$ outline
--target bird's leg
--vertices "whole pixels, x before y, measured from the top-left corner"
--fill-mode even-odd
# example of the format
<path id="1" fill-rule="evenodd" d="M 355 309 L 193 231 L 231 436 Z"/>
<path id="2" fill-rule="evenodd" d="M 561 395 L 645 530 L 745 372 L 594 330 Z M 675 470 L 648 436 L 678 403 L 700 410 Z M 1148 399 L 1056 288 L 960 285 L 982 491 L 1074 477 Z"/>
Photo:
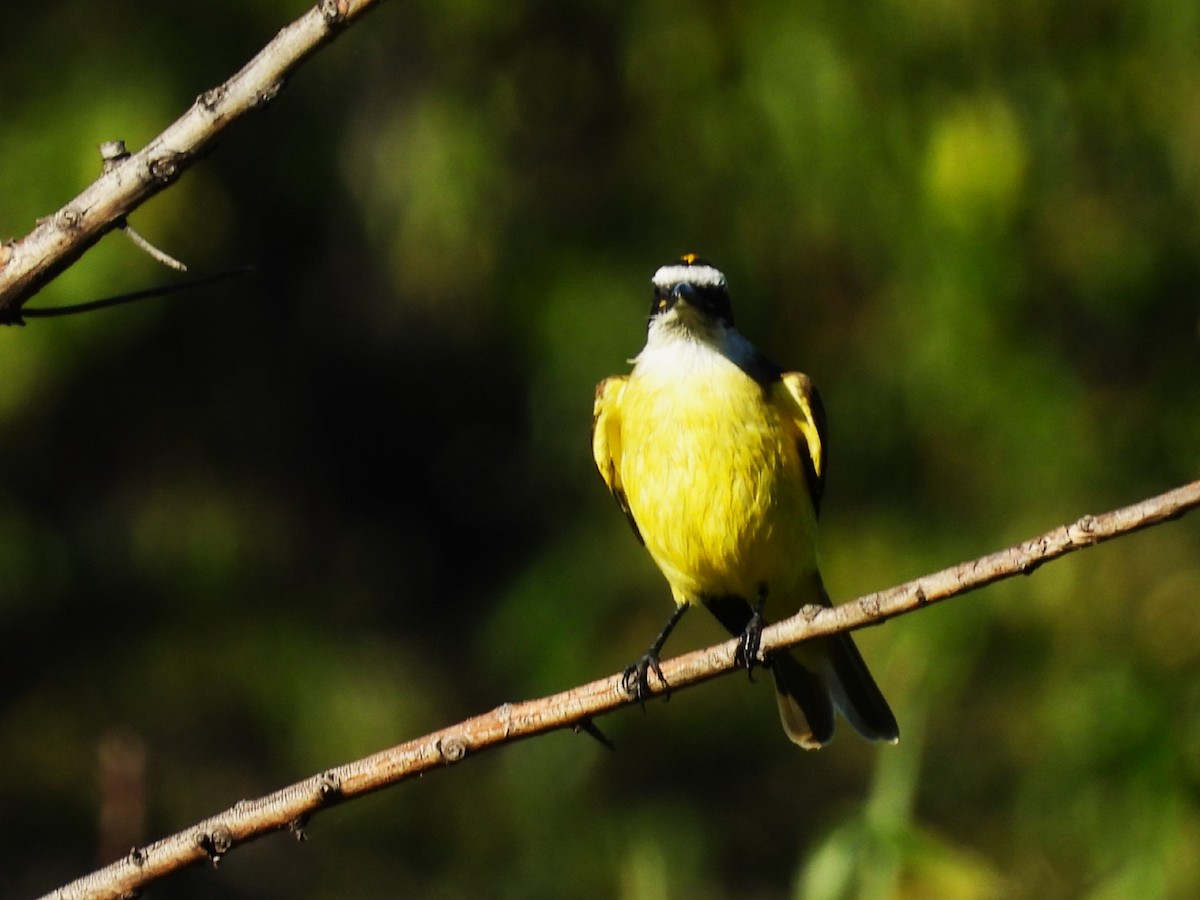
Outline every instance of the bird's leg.
<path id="1" fill-rule="evenodd" d="M 764 625 L 762 614 L 765 604 L 768 591 L 766 581 L 759 584 L 758 599 L 741 635 L 735 655 L 735 663 L 745 667 L 751 680 L 753 681 L 753 668 L 760 663 L 759 654 L 762 632 Z"/>
<path id="2" fill-rule="evenodd" d="M 659 654 L 669 635 L 688 608 L 689 604 L 680 604 L 676 608 L 658 636 L 643 655 L 623 671 L 622 685 L 626 692 L 640 702 L 644 710 L 645 699 L 649 693 L 649 673 L 653 671 L 662 685 L 664 694 L 669 695 L 669 686 L 662 672 L 659 662 Z"/>

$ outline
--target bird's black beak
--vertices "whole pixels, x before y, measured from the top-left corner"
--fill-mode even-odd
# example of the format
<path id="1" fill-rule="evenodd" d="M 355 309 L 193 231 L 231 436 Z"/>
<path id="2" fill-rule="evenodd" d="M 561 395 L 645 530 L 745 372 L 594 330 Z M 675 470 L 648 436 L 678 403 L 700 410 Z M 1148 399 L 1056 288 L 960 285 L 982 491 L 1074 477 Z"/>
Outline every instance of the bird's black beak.
<path id="1" fill-rule="evenodd" d="M 674 302 L 683 301 L 691 305 L 696 305 L 697 292 L 695 287 L 691 283 L 683 282 L 674 286 L 671 293 Z"/>

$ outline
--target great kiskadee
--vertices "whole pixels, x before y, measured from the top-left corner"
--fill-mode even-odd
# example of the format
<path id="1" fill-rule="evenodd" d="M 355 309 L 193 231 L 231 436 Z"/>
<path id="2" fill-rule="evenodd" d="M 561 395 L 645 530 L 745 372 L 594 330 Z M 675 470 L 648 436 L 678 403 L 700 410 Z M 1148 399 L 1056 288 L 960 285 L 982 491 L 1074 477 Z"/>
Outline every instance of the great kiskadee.
<path id="1" fill-rule="evenodd" d="M 598 385 L 594 405 L 593 452 L 600 474 L 671 588 L 677 609 L 644 656 L 626 671 L 626 688 L 640 697 L 646 692 L 651 670 L 662 680 L 658 655 L 670 631 L 689 607 L 698 602 L 708 608 L 731 634 L 742 637 L 738 657 L 749 667 L 755 664 L 765 608 L 788 615 L 808 604 L 831 605 L 818 569 L 817 521 L 827 465 L 824 409 L 809 377 L 797 372 L 783 372 L 735 329 L 725 275 L 693 253 L 655 272 L 647 339 L 629 375 L 608 377 Z M 833 736 L 835 705 L 863 737 L 894 742 L 898 739 L 898 724 L 848 633 L 809 641 L 788 652 L 774 654 L 764 663 L 774 674 L 780 715 L 787 737 L 804 748 L 819 748 Z"/>

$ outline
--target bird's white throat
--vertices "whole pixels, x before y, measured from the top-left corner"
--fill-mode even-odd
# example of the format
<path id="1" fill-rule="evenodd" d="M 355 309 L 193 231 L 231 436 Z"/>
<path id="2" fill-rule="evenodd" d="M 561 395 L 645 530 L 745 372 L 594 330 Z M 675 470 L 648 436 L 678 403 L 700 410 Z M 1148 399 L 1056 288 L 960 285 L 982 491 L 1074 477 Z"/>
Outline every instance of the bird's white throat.
<path id="1" fill-rule="evenodd" d="M 677 308 L 652 319 L 648 327 L 646 344 L 633 362 L 641 373 L 653 372 L 686 374 L 730 362 L 744 369 L 758 354 L 755 346 L 734 328 L 718 323 L 696 323 L 693 316 L 683 317 Z"/>

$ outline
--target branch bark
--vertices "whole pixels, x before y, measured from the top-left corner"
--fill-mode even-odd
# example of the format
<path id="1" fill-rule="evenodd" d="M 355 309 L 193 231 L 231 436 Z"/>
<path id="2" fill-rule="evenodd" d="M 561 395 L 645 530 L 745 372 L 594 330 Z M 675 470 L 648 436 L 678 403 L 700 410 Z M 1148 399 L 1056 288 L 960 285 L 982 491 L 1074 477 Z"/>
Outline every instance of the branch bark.
<path id="1" fill-rule="evenodd" d="M 636 702 L 624 692 L 620 673 L 551 696 L 500 707 L 450 727 L 313 776 L 258 799 L 242 801 L 221 813 L 147 846 L 133 849 L 125 858 L 46 895 L 43 900 L 126 897 L 177 870 L 206 860 L 214 863 L 236 846 L 275 831 L 289 830 L 301 837 L 308 818 L 325 808 L 461 761 L 473 754 L 565 727 L 587 728 L 594 717 Z M 811 607 L 764 630 L 761 649 L 766 653 L 822 635 L 871 625 L 1018 574 L 1030 574 L 1041 565 L 1066 554 L 1182 516 L 1200 505 L 1200 480 L 1138 503 L 1100 515 L 1090 515 L 1007 549 L 863 597 L 832 609 Z M 737 639 L 662 662 L 663 672 L 674 692 L 734 670 Z M 663 685 L 650 686 L 658 694 Z"/>
<path id="2" fill-rule="evenodd" d="M 0 243 L 0 322 L 20 322 L 20 306 L 75 261 L 108 232 L 121 225 L 126 215 L 150 198 L 175 182 L 226 127 L 252 110 L 265 106 L 279 93 L 287 77 L 309 57 L 381 0 L 323 0 L 285 28 L 236 74 L 222 84 L 202 93 L 184 114 L 140 151 L 104 167 L 102 175 L 79 195 L 55 213 L 40 220 L 34 230 L 20 240 Z"/>

